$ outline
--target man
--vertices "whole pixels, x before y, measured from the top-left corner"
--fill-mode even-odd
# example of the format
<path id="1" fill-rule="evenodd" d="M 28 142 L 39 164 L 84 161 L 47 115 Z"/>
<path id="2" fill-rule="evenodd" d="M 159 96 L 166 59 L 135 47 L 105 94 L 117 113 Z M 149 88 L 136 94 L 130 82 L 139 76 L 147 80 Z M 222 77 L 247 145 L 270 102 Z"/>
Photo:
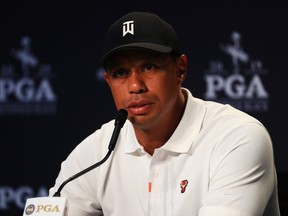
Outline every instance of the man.
<path id="1" fill-rule="evenodd" d="M 108 160 L 100 166 L 72 181 L 63 188 L 62 195 L 69 199 L 68 216 L 103 215 L 107 216 L 116 215 L 195 216 L 279 216 L 277 185 L 271 139 L 265 128 L 258 120 L 230 106 L 195 98 L 188 89 L 181 87 L 186 75 L 188 63 L 186 55 L 182 53 L 176 33 L 171 26 L 155 14 L 143 12 L 131 12 L 120 18 L 107 31 L 101 63 L 105 69 L 105 78 L 111 90 L 117 110 L 124 109 L 128 111 L 128 118 L 121 131 L 115 149 Z M 101 160 L 107 152 L 107 148 L 114 126 L 114 121 L 110 121 L 80 143 L 62 164 L 55 186 L 49 190 L 52 196 L 62 183 L 72 175 Z"/>

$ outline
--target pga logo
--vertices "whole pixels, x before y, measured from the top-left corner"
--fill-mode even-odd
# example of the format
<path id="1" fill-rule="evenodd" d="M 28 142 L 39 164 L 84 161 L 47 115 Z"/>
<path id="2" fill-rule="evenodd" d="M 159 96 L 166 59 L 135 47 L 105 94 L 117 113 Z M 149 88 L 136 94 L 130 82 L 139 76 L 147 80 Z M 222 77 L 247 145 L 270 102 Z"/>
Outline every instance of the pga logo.
<path id="1" fill-rule="evenodd" d="M 31 204 L 27 206 L 25 210 L 25 214 L 27 215 L 31 215 L 34 211 L 35 210 L 35 206 L 32 204 Z"/>
<path id="2" fill-rule="evenodd" d="M 5 102 L 13 98 L 20 102 L 32 102 L 32 101 L 36 102 L 43 101 L 48 101 L 52 102 L 56 100 L 56 96 L 51 85 L 51 84 L 48 79 L 42 79 L 39 84 L 34 81 L 33 79 L 27 78 L 23 78 L 19 80 L 7 79 L 2 78 L 4 79 L 0 79 L 0 102 Z"/>
<path id="3" fill-rule="evenodd" d="M 60 207 L 57 205 L 49 205 L 51 204 L 45 205 L 36 205 L 36 208 L 34 204 L 30 204 L 26 207 L 25 212 L 26 215 L 32 215 L 35 211 L 35 215 L 39 213 L 60 213 L 61 211 L 60 212 Z"/>
<path id="4" fill-rule="evenodd" d="M 218 98 L 219 94 L 224 94 L 230 98 L 237 99 L 251 99 L 255 97 L 265 99 L 269 96 L 262 83 L 260 76 L 256 75 L 252 76 L 249 82 L 247 78 L 239 74 L 234 74 L 227 77 L 226 78 L 220 75 L 212 74 L 214 75 L 207 75 L 204 77 L 207 85 L 207 90 L 205 94 L 205 99 L 214 99 Z"/>

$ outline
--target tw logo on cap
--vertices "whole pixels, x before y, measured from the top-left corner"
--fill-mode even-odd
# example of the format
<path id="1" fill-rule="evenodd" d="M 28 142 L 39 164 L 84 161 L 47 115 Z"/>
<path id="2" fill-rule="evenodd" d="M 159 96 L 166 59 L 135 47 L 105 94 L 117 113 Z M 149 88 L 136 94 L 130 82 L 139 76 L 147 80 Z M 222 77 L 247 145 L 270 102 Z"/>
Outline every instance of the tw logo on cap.
<path id="1" fill-rule="evenodd" d="M 127 21 L 123 23 L 123 37 L 127 34 L 129 33 L 133 35 L 134 35 L 134 21 Z"/>

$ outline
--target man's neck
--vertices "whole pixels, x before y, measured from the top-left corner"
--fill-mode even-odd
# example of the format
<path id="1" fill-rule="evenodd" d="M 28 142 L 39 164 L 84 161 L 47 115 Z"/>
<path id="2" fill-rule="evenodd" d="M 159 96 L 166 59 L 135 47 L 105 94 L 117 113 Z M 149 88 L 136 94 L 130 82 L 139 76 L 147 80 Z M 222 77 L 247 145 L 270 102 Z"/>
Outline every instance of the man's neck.
<path id="1" fill-rule="evenodd" d="M 155 149 L 159 148 L 165 144 L 170 138 L 178 126 L 184 113 L 185 108 L 187 99 L 189 97 L 184 93 L 183 92 L 183 97 L 179 106 L 176 110 L 178 110 L 177 114 L 171 115 L 170 116 L 172 117 L 167 118 L 160 123 L 156 125 L 154 125 L 154 127 L 144 129 L 136 126 L 134 126 L 134 130 L 138 141 L 150 155 L 153 155 Z"/>

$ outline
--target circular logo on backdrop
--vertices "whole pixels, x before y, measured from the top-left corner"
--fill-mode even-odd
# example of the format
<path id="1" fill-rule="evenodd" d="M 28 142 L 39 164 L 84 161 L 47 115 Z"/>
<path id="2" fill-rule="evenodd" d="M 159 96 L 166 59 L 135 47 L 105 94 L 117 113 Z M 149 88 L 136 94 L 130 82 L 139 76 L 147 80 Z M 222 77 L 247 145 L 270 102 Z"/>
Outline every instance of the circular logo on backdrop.
<path id="1" fill-rule="evenodd" d="M 25 210 L 25 214 L 27 215 L 31 215 L 34 211 L 35 210 L 35 206 L 32 204 L 31 204 L 27 206 Z"/>

